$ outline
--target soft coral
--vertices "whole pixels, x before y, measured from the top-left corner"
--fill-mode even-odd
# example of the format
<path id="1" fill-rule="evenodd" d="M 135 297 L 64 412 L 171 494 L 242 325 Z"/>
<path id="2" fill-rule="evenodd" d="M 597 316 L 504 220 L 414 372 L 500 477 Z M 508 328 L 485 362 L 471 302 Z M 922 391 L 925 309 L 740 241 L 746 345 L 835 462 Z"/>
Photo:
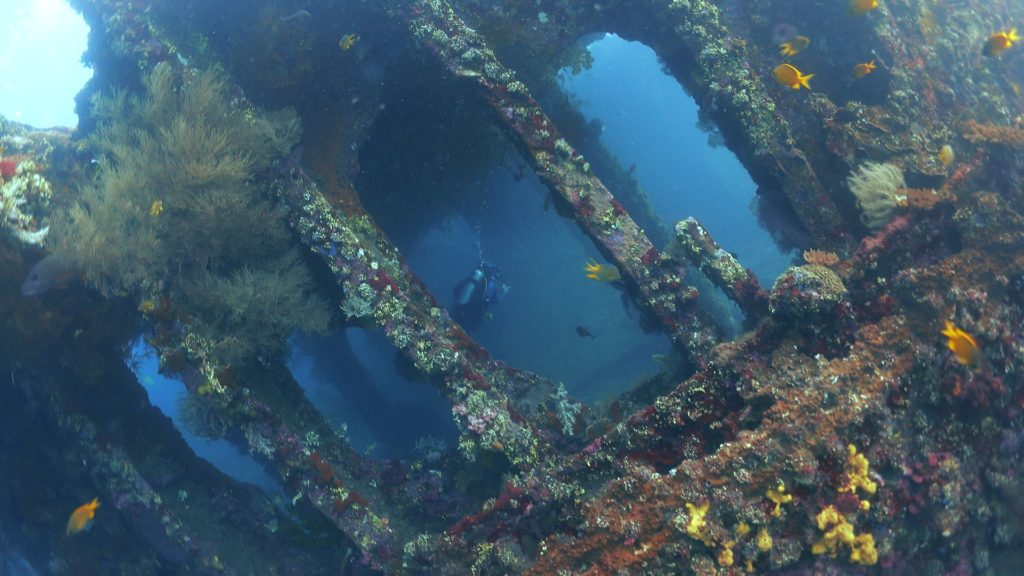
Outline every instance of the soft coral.
<path id="1" fill-rule="evenodd" d="M 20 162 L 15 158 L 4 158 L 0 160 L 0 177 L 7 179 L 14 175 Z"/>

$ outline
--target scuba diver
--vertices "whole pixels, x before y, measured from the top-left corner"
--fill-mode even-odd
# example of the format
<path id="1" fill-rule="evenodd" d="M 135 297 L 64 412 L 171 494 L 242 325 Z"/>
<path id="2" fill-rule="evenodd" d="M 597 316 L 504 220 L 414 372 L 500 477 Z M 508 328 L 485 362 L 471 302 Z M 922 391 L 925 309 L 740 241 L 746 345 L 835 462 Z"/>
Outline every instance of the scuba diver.
<path id="1" fill-rule="evenodd" d="M 479 326 L 483 318 L 489 311 L 490 306 L 499 301 L 509 291 L 509 286 L 501 282 L 501 272 L 499 268 L 482 260 L 479 265 L 465 278 L 454 287 L 455 307 L 453 315 L 454 319 L 467 328 L 473 329 Z"/>

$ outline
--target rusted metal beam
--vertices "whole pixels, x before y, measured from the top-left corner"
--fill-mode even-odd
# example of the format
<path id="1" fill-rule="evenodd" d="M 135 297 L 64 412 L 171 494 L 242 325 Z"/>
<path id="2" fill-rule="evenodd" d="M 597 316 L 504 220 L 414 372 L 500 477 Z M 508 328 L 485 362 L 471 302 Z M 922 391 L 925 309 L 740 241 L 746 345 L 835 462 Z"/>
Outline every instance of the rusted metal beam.
<path id="1" fill-rule="evenodd" d="M 706 275 L 708 279 L 738 305 L 746 315 L 749 321 L 754 322 L 768 312 L 768 295 L 761 288 L 757 279 L 751 271 L 743 267 L 733 255 L 726 251 L 715 241 L 706 228 L 693 218 L 688 218 L 677 223 L 675 229 L 676 239 L 686 258 Z"/>

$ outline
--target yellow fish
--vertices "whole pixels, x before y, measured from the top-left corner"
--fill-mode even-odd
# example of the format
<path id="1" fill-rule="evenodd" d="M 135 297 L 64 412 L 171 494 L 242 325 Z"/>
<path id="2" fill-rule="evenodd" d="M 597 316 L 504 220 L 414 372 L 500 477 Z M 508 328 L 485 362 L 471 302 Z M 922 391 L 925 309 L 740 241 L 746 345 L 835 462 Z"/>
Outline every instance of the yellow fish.
<path id="1" fill-rule="evenodd" d="M 151 205 L 149 212 L 151 216 L 156 217 L 164 212 L 164 206 L 162 200 L 154 200 Z"/>
<path id="2" fill-rule="evenodd" d="M 941 148 L 937 155 L 937 158 L 942 165 L 946 167 L 953 163 L 955 159 L 955 155 L 952 148 L 950 144 L 944 144 Z"/>
<path id="3" fill-rule="evenodd" d="M 998 56 L 1013 46 L 1017 42 L 1021 40 L 1016 28 L 1011 29 L 998 32 L 993 34 L 987 39 L 983 52 L 986 56 Z"/>
<path id="4" fill-rule="evenodd" d="M 148 314 L 152 312 L 156 309 L 157 305 L 156 300 L 152 299 L 144 299 L 138 306 L 138 311 L 144 314 Z"/>
<path id="5" fill-rule="evenodd" d="M 613 266 L 599 264 L 592 259 L 589 259 L 585 266 L 586 277 L 590 279 L 602 282 L 612 282 L 620 280 L 621 276 L 617 268 Z"/>
<path id="6" fill-rule="evenodd" d="M 864 14 L 879 7 L 879 3 L 878 0 L 850 0 L 849 5 L 849 14 L 852 15 L 859 16 Z"/>
<path id="7" fill-rule="evenodd" d="M 810 88 L 807 81 L 812 78 L 814 74 L 803 75 L 798 69 L 789 64 L 781 64 L 774 69 L 773 74 L 775 79 L 778 83 L 791 88 L 795 90 L 799 90 L 801 86 L 809 90 Z"/>
<path id="8" fill-rule="evenodd" d="M 947 347 L 951 351 L 958 362 L 964 366 L 973 367 L 977 366 L 981 358 L 981 353 L 974 338 L 947 320 L 942 335 L 947 337 Z"/>
<path id="9" fill-rule="evenodd" d="M 856 78 L 861 78 L 867 75 L 876 68 L 875 61 L 871 60 L 870 62 L 861 63 L 857 64 L 853 67 L 852 75 Z"/>
<path id="10" fill-rule="evenodd" d="M 346 51 L 352 48 L 356 43 L 360 39 L 358 35 L 354 33 L 348 33 L 342 37 L 339 41 L 339 46 L 342 51 Z"/>
<path id="11" fill-rule="evenodd" d="M 811 42 L 809 38 L 804 36 L 797 36 L 790 40 L 779 44 L 780 51 L 780 55 L 785 56 L 792 56 L 799 53 L 809 46 Z"/>
<path id="12" fill-rule="evenodd" d="M 89 529 L 94 519 L 96 509 L 100 507 L 100 503 L 97 497 L 90 502 L 79 506 L 71 515 L 68 521 L 66 531 L 66 535 L 72 535 Z"/>

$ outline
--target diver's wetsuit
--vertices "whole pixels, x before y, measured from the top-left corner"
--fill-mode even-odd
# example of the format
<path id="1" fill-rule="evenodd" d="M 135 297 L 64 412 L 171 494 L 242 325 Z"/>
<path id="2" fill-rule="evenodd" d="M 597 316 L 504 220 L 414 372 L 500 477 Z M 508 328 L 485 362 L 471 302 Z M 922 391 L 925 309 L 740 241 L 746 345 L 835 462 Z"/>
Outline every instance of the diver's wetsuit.
<path id="1" fill-rule="evenodd" d="M 479 266 L 472 271 L 469 276 L 460 281 L 454 288 L 455 308 L 453 315 L 456 320 L 465 327 L 472 329 L 478 327 L 491 305 L 497 302 L 507 292 L 508 287 L 501 282 L 501 272 L 497 267 L 483 261 Z"/>

